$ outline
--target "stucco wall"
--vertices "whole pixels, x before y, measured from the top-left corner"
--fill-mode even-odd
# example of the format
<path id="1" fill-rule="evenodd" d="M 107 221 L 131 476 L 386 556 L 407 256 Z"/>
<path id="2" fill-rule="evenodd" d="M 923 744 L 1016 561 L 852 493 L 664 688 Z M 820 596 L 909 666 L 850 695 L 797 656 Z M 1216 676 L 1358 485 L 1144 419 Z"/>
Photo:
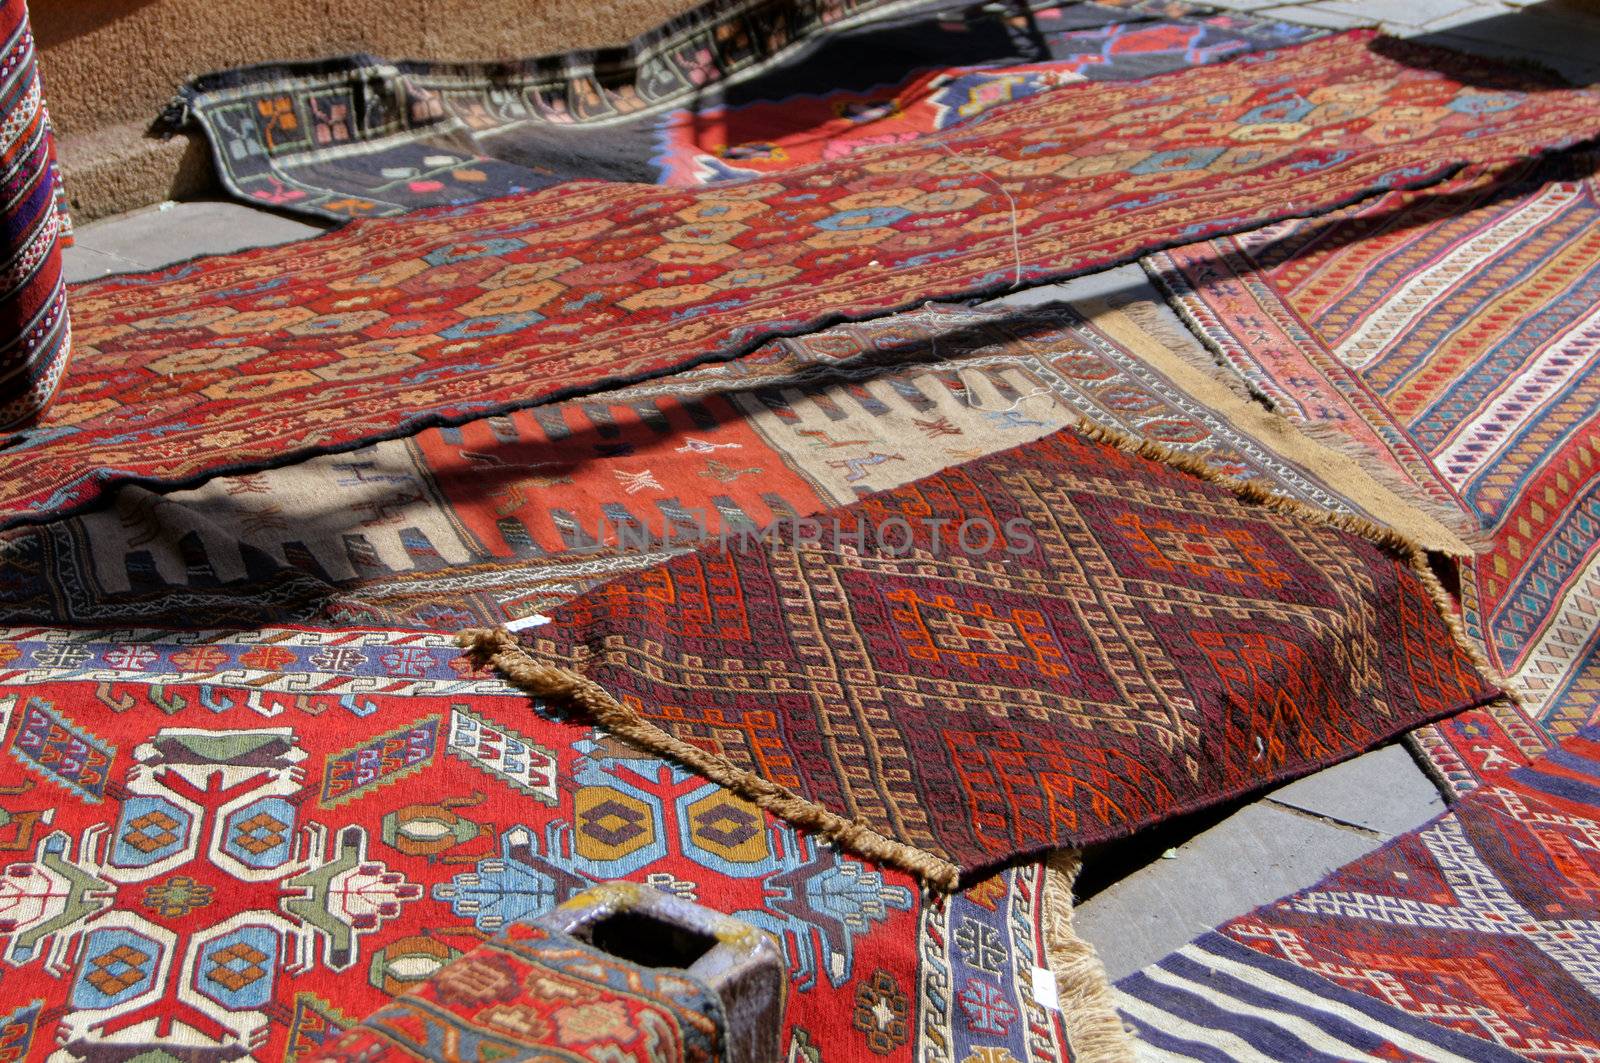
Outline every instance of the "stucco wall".
<path id="1" fill-rule="evenodd" d="M 205 183 L 206 156 L 181 142 L 165 145 L 145 139 L 142 132 L 181 82 L 195 74 L 259 61 L 315 58 L 361 50 L 393 58 L 477 59 L 514 57 L 620 43 L 694 5 L 692 0 L 268 0 L 32 0 L 31 13 L 47 100 L 62 141 L 63 164 L 75 214 L 85 219 L 195 190 Z"/>

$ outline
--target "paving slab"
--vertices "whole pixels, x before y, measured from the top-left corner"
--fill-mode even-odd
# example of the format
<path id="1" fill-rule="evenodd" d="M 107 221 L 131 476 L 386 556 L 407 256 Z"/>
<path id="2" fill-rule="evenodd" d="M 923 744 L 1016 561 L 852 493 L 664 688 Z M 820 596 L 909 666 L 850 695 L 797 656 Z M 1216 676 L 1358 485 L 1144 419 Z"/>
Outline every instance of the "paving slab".
<path id="1" fill-rule="evenodd" d="M 1357 17 L 1342 11 L 1328 9 L 1320 4 L 1307 5 L 1290 5 L 1274 7 L 1253 12 L 1261 16 L 1333 30 L 1344 30 L 1372 24 L 1373 19 Z"/>
<path id="2" fill-rule="evenodd" d="M 63 272 L 68 283 L 75 283 L 118 273 L 133 272 L 148 268 L 137 262 L 91 248 L 78 241 L 63 251 Z"/>
<path id="3" fill-rule="evenodd" d="M 1481 8 L 1471 0 L 1326 0 L 1314 5 L 1315 10 L 1349 15 L 1363 23 L 1379 23 L 1386 27 L 1405 28 L 1420 28 L 1428 22 Z"/>
<path id="4" fill-rule="evenodd" d="M 134 264 L 112 272 L 130 269 L 154 269 L 200 255 L 225 253 L 315 236 L 325 231 L 325 227 L 236 203 L 210 200 L 169 203 L 78 227 L 74 235 L 77 247 Z"/>
<path id="5" fill-rule="evenodd" d="M 1141 298 L 1161 301 L 1143 268 L 1135 262 L 1126 265 L 1074 278 L 1066 281 L 1042 285 L 1011 293 L 982 304 L 989 307 L 1030 307 L 1056 303 L 1073 303 L 1087 300 Z"/>
<path id="6" fill-rule="evenodd" d="M 1389 837 L 1414 829 L 1445 811 L 1446 805 L 1436 784 L 1425 774 L 1406 747 L 1394 743 L 1309 776 L 1267 794 L 1267 800 L 1346 825 Z"/>
<path id="7" fill-rule="evenodd" d="M 1259 906 L 1316 883 L 1329 872 L 1377 848 L 1382 841 L 1369 832 L 1354 830 L 1272 804 L 1249 804 L 1213 828 L 1176 847 L 1172 859 L 1158 859 L 1083 902 L 1073 916 L 1078 935 L 1095 946 L 1113 981 L 1157 961 L 1203 932 Z"/>

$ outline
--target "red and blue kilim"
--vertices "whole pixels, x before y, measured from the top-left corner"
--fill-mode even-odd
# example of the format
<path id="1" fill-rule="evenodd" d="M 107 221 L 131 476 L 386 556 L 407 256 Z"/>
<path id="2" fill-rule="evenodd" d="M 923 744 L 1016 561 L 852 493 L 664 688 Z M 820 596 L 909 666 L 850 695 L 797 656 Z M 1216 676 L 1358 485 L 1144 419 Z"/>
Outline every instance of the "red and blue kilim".
<path id="1" fill-rule="evenodd" d="M 1533 764 L 1495 776 L 1436 820 L 1329 876 L 1316 886 L 1236 919 L 1120 984 L 1124 1014 L 1143 1043 L 1141 1058 L 1177 1060 L 1416 1061 L 1431 1063 L 1592 1060 L 1600 1056 L 1600 976 L 1595 957 L 1600 944 L 1600 728 L 1587 727 Z"/>
<path id="2" fill-rule="evenodd" d="M 71 343 L 60 251 L 70 236 L 55 160 L 53 138 L 35 64 L 34 43 L 23 0 L 0 0 L 0 155 L 0 308 L 0 430 L 15 427 L 35 417 L 51 400 L 67 367 Z"/>

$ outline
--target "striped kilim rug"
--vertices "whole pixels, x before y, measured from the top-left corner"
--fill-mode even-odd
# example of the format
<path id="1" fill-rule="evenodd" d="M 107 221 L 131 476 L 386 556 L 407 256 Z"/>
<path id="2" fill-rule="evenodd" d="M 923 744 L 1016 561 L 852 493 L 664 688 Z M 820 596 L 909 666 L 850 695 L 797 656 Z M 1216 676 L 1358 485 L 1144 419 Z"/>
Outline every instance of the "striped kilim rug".
<path id="1" fill-rule="evenodd" d="M 1530 715 L 1559 738 L 1600 713 L 1600 316 L 1600 181 L 1592 153 L 1551 160 L 1467 173 L 1425 193 L 1388 195 L 1325 219 L 1292 222 L 1166 252 L 1149 259 L 1149 267 L 1221 359 L 1316 437 L 1360 458 L 1368 468 L 1477 542 L 1481 552 L 1463 571 L 1464 622 L 1521 692 Z M 1426 742 L 1440 769 L 1460 787 L 1548 741 L 1525 728 L 1511 751 L 1468 729 L 1447 725 Z"/>
<path id="2" fill-rule="evenodd" d="M 1600 730 L 1585 727 L 1540 761 L 1492 777 L 1441 817 L 1328 876 L 1315 886 L 1228 923 L 1119 985 L 1123 1014 L 1137 1034 L 1140 1060 L 1245 1061 L 1487 1063 L 1588 1060 L 1600 1055 L 1600 985 L 1595 976 L 1600 940 Z"/>
<path id="3" fill-rule="evenodd" d="M 49 404 L 65 372 L 71 352 L 71 336 L 60 250 L 70 242 L 70 228 L 56 164 L 54 139 L 36 67 L 33 37 L 24 0 L 0 0 L 0 174 L 4 175 L 4 195 L 0 207 L 0 432 L 28 422 Z"/>

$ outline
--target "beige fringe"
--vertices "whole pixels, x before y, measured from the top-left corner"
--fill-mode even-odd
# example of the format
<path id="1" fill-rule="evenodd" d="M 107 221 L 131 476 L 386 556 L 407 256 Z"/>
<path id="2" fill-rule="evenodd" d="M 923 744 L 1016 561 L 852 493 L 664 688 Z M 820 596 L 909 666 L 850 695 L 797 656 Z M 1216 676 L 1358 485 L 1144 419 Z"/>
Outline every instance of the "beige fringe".
<path id="1" fill-rule="evenodd" d="M 1500 690 L 1502 696 L 1520 704 L 1520 695 L 1510 688 L 1505 678 L 1494 668 L 1480 646 L 1469 637 L 1456 614 L 1451 597 L 1429 565 L 1426 549 L 1419 543 L 1396 530 L 1357 515 L 1329 512 L 1275 493 L 1260 484 L 1220 474 L 1202 458 L 1146 440 L 1141 440 L 1084 419 L 1076 427 L 1084 436 L 1147 459 L 1165 464 L 1224 487 L 1243 499 L 1299 519 L 1306 523 L 1339 528 L 1390 550 L 1407 560 L 1430 596 L 1459 648 L 1468 656 L 1485 680 Z"/>
<path id="2" fill-rule="evenodd" d="M 1074 1063 L 1135 1063 L 1133 1041 L 1117 1012 L 1115 994 L 1102 963 L 1093 946 L 1076 935 L 1073 926 L 1073 887 L 1081 865 L 1081 854 L 1072 850 L 1055 853 L 1046 862 L 1045 882 L 1041 902 L 1047 961 L 1056 979 L 1060 1009 Z"/>
<path id="3" fill-rule="evenodd" d="M 1363 511 L 1430 550 L 1457 557 L 1472 555 L 1486 540 L 1485 532 L 1462 511 L 1430 499 L 1418 486 L 1387 467 L 1375 468 L 1371 456 L 1334 428 L 1294 421 L 1275 411 L 1264 397 L 1258 397 L 1237 373 L 1220 364 L 1195 334 L 1174 335 L 1175 327 L 1147 305 L 1136 317 L 1133 304 L 1125 306 L 1087 300 L 1082 307 L 1097 327 L 1167 375 L 1196 398 L 1268 449 L 1315 474 L 1326 486 L 1357 503 Z"/>
<path id="4" fill-rule="evenodd" d="M 1294 424 L 1304 437 L 1349 460 L 1364 474 L 1405 505 L 1445 529 L 1468 549 L 1460 550 L 1428 544 L 1446 554 L 1470 554 L 1487 550 L 1492 544 L 1492 537 L 1466 510 L 1431 496 L 1409 476 L 1390 467 L 1386 462 L 1373 460 L 1373 455 L 1338 428 L 1318 422 L 1295 420 Z M 1195 316 L 1186 299 L 1171 290 L 1161 278 L 1160 253 L 1140 260 L 1152 283 L 1165 297 L 1168 304 L 1210 355 L 1212 371 L 1224 374 L 1230 381 L 1239 380 L 1257 404 L 1285 419 L 1271 397 L 1258 391 L 1238 374 Z M 1428 542 L 1428 536 L 1415 535 L 1420 541 Z"/>
<path id="5" fill-rule="evenodd" d="M 959 886 L 960 870 L 952 861 L 877 833 L 863 821 L 843 817 L 721 757 L 684 742 L 617 701 L 604 688 L 579 672 L 534 660 L 504 628 L 478 628 L 459 632 L 457 642 L 482 664 L 492 665 L 510 682 L 534 697 L 575 705 L 616 736 L 652 752 L 676 760 L 779 817 L 832 840 L 856 855 L 905 870 L 930 886 L 950 892 Z M 1260 485 L 1221 474 L 1201 458 L 1080 419 L 1077 429 L 1084 437 L 1166 465 L 1224 487 L 1241 498 L 1312 524 L 1331 526 L 1359 536 L 1406 558 L 1423 584 L 1455 640 L 1483 676 L 1512 700 L 1518 700 L 1478 646 L 1471 641 L 1453 610 L 1450 597 L 1429 566 L 1426 550 L 1408 536 L 1361 516 L 1328 512 L 1277 494 Z"/>
<path id="6" fill-rule="evenodd" d="M 953 862 L 912 846 L 884 837 L 861 821 L 849 820 L 797 795 L 790 790 L 679 739 L 624 706 L 594 681 L 573 670 L 538 662 L 528 655 L 512 634 L 498 627 L 464 630 L 457 635 L 458 643 L 480 662 L 492 665 L 511 683 L 534 697 L 575 705 L 616 736 L 656 754 L 672 758 L 790 823 L 829 838 L 856 855 L 904 870 L 930 886 L 946 891 L 958 889 L 960 870 Z"/>

